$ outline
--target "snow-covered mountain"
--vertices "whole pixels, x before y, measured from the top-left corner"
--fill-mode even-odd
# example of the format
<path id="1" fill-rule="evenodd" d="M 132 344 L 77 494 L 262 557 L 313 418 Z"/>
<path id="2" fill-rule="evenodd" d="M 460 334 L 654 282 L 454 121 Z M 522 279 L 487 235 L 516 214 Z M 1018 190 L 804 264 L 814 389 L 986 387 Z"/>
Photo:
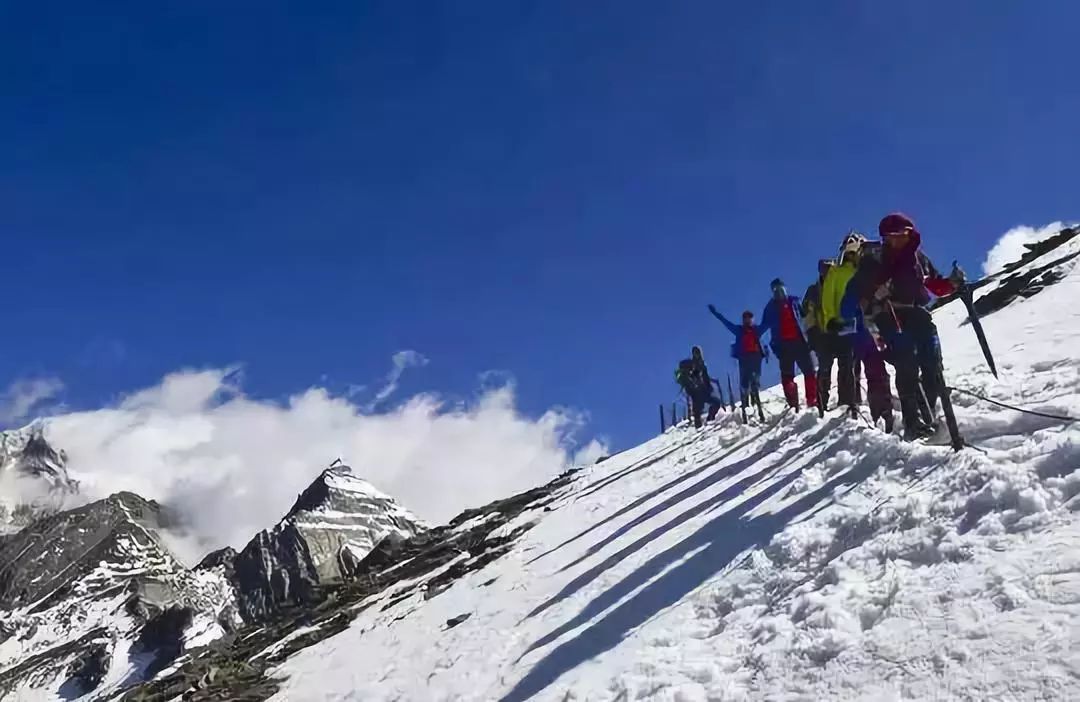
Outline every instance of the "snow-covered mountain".
<path id="1" fill-rule="evenodd" d="M 63 451 L 54 449 L 45 438 L 43 424 L 36 423 L 19 430 L 0 433 L 0 535 L 16 530 L 34 518 L 61 509 L 78 491 L 78 484 L 67 473 L 67 458 Z"/>
<path id="2" fill-rule="evenodd" d="M 239 555 L 228 549 L 209 555 L 196 569 L 188 569 L 170 553 L 162 534 L 171 526 L 170 515 L 160 505 L 128 492 L 70 510 L 36 514 L 21 530 L 0 538 L 0 699 L 104 699 L 154 676 L 180 656 L 236 631 L 243 623 L 266 620 L 284 608 L 316 604 L 319 588 L 347 576 L 351 568 L 382 542 L 387 546 L 421 533 L 427 526 L 343 465 L 324 471 L 298 498 L 296 504 L 274 529 L 259 533 Z M 53 451 L 36 428 L 25 441 L 11 440 L 10 465 L 20 470 L 51 470 L 48 478 L 65 478 L 62 453 Z"/>
<path id="3" fill-rule="evenodd" d="M 730 414 L 700 433 L 680 425 L 653 440 L 504 503 L 494 504 L 387 549 L 377 549 L 357 566 L 352 581 L 326 592 L 327 600 L 219 642 L 126 698 L 143 700 L 183 695 L 188 699 L 383 700 L 1030 699 L 1080 698 L 1080 560 L 1080 426 L 1062 419 L 1024 414 L 956 392 L 953 403 L 970 448 L 957 453 L 946 447 L 904 442 L 860 420 L 785 411 L 776 389 L 764 394 L 769 421 L 745 426 Z M 947 304 L 937 312 L 952 385 L 1047 415 L 1080 416 L 1080 308 L 1076 306 L 1080 241 L 1071 230 L 980 290 L 986 325 L 1002 373 L 999 381 L 988 372 L 961 303 Z"/>
<path id="4" fill-rule="evenodd" d="M 355 476 L 346 465 L 325 470 L 298 498 L 291 510 L 272 530 L 259 532 L 239 554 L 233 554 L 229 549 L 213 553 L 204 560 L 205 565 L 224 565 L 233 574 L 241 615 L 249 622 L 264 620 L 285 607 L 317 602 L 319 586 L 351 576 L 357 565 L 383 539 L 402 540 L 426 530 L 428 526 L 369 483 Z"/>
<path id="5" fill-rule="evenodd" d="M 171 555 L 158 536 L 167 519 L 160 506 L 131 493 L 120 493 L 78 508 L 38 518 L 17 533 L 0 540 L 0 697 L 29 698 L 33 689 L 43 696 L 48 691 L 68 699 L 138 680 L 157 671 L 186 648 L 216 637 L 239 624 L 230 587 L 221 571 L 190 572 Z"/>
<path id="6" fill-rule="evenodd" d="M 763 393 L 768 421 L 746 425 L 730 414 L 699 432 L 684 425 L 594 465 L 568 472 L 549 484 L 462 514 L 448 525 L 430 528 L 342 468 L 322 473 L 277 526 L 260 534 L 240 553 L 218 551 L 185 576 L 230 583 L 214 600 L 221 608 L 199 636 L 161 614 L 142 619 L 162 623 L 110 638 L 91 625 L 39 636 L 26 617 L 65 606 L 88 622 L 84 574 L 51 598 L 28 564 L 15 586 L 5 585 L 4 554 L 45 547 L 35 525 L 1 542 L 0 607 L 21 614 L 19 634 L 0 619 L 0 689 L 15 699 L 73 699 L 102 679 L 83 699 L 164 700 L 418 700 L 1075 699 L 1080 693 L 1080 424 L 1065 417 L 1080 417 L 1079 236 L 1069 230 L 1038 245 L 979 291 L 977 303 L 998 362 L 1000 381 L 989 373 L 961 303 L 947 303 L 936 311 L 959 425 L 972 449 L 903 442 L 860 419 L 786 411 L 778 388 Z M 112 552 L 99 578 L 117 579 L 118 552 Z M 100 672 L 106 651 L 129 670 Z M 145 681 L 147 649 L 164 668 Z M 1026 414 L 981 400 L 968 392 L 1041 413 Z M 53 540 L 85 540 L 86 529 L 67 529 Z M 140 553 L 126 560 L 129 569 L 158 557 Z"/>

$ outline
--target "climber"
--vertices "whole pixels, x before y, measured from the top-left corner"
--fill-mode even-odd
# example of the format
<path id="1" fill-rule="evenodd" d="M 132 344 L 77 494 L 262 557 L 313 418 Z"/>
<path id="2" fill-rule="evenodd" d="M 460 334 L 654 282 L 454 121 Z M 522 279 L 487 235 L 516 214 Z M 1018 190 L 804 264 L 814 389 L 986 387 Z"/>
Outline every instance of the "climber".
<path id="1" fill-rule="evenodd" d="M 702 427 L 701 413 L 706 403 L 710 406 L 706 421 L 712 421 L 723 406 L 723 400 L 718 398 L 713 394 L 712 381 L 703 358 L 702 351 L 699 346 L 693 346 L 691 358 L 681 360 L 675 372 L 676 381 L 686 393 L 690 401 L 692 415 L 695 427 Z"/>
<path id="2" fill-rule="evenodd" d="M 707 306 L 711 314 L 715 317 L 736 337 L 731 347 L 731 356 L 738 361 L 742 404 L 745 410 L 753 397 L 755 404 L 760 404 L 759 396 L 762 359 L 768 360 L 768 352 L 761 342 L 759 328 L 754 325 L 754 314 L 748 310 L 743 313 L 741 326 L 730 321 L 711 304 Z"/>
<path id="3" fill-rule="evenodd" d="M 776 279 L 771 283 L 772 297 L 762 312 L 760 329 L 771 334 L 770 345 L 778 360 L 785 397 L 791 408 L 799 409 L 799 395 L 795 380 L 795 370 L 796 364 L 804 377 L 807 407 L 818 406 L 816 374 L 808 342 L 799 317 L 800 306 L 798 297 L 789 296 L 782 280 Z"/>
<path id="4" fill-rule="evenodd" d="M 822 287 L 820 310 L 821 327 L 823 331 L 818 351 L 818 389 L 821 408 L 827 411 L 831 384 L 832 368 L 835 360 L 837 367 L 837 386 L 838 404 L 849 408 L 849 413 L 856 417 L 857 402 L 853 339 L 854 328 L 845 325 L 840 308 L 845 291 L 856 270 L 860 249 L 866 238 L 852 229 L 845 237 L 842 243 L 837 264 L 829 268 Z"/>
<path id="5" fill-rule="evenodd" d="M 886 433 L 892 433 L 894 427 L 893 400 L 887 367 L 888 349 L 878 330 L 875 321 L 883 311 L 883 304 L 874 297 L 875 285 L 879 272 L 882 247 L 878 242 L 864 241 L 860 247 L 857 268 L 847 285 L 840 304 L 840 315 L 846 328 L 855 328 L 852 337 L 853 354 L 856 362 L 854 375 L 857 387 L 860 373 L 858 369 L 860 365 L 865 374 L 867 385 L 867 402 L 873 424 L 882 418 Z"/>
<path id="6" fill-rule="evenodd" d="M 952 293 L 956 288 L 955 283 L 941 276 L 930 260 L 921 250 L 922 238 L 911 219 L 899 212 L 883 217 L 878 227 L 883 247 L 874 296 L 885 308 L 876 321 L 890 349 L 897 375 L 896 382 L 906 434 L 910 438 L 935 432 L 934 417 L 941 388 L 942 359 L 938 332 L 927 306 L 932 294 L 940 296 Z"/>
<path id="7" fill-rule="evenodd" d="M 801 311 L 808 342 L 812 351 L 817 355 L 820 366 L 821 353 L 819 349 L 824 328 L 824 323 L 821 317 L 821 296 L 824 282 L 829 270 L 835 263 L 833 259 L 820 259 L 818 263 L 818 278 L 807 289 L 802 300 Z"/>

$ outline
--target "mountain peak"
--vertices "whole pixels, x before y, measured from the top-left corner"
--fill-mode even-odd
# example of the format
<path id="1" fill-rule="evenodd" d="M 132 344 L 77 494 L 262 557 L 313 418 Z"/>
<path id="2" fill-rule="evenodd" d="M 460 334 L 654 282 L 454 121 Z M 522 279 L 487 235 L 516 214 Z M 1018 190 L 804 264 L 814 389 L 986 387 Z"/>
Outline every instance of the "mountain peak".
<path id="1" fill-rule="evenodd" d="M 303 603 L 311 599 L 319 586 L 349 577 L 359 563 L 385 538 L 406 539 L 431 527 L 365 480 L 355 475 L 349 465 L 336 464 L 322 471 L 300 495 L 285 517 L 271 530 L 260 532 L 232 561 L 238 584 L 238 597 L 243 616 L 250 621 L 264 618 L 283 605 Z M 215 562 L 228 560 L 227 555 L 215 555 Z"/>
<path id="2" fill-rule="evenodd" d="M 137 654 L 149 673 L 207 637 L 219 637 L 227 627 L 238 622 L 231 591 L 223 574 L 211 571 L 191 573 L 169 551 L 159 537 L 165 514 L 159 504 L 130 492 L 118 492 L 106 498 L 65 511 L 37 518 L 0 542 L 0 642 L 0 680 L 0 698 L 21 687 L 53 687 L 79 696 L 103 686 L 120 684 L 130 673 L 129 654 Z"/>
<path id="3" fill-rule="evenodd" d="M 343 507 L 347 509 L 358 501 L 371 500 L 397 505 L 393 498 L 377 489 L 371 483 L 355 474 L 349 465 L 337 464 L 322 471 L 318 477 L 301 493 L 284 519 L 288 519 L 302 512 L 325 511 L 334 507 Z M 403 508 L 397 508 L 404 514 L 408 514 Z M 415 522 L 419 520 L 409 515 Z"/>
<path id="4" fill-rule="evenodd" d="M 17 430 L 0 432 L 0 474 L 6 473 L 24 477 L 39 478 L 53 490 L 69 493 L 77 493 L 77 482 L 70 478 L 66 470 L 67 458 L 65 451 L 55 449 L 45 437 L 45 425 L 41 422 L 36 422 Z"/>
<path id="5" fill-rule="evenodd" d="M 78 493 L 78 482 L 71 478 L 67 471 L 67 455 L 53 447 L 45 437 L 45 426 L 41 421 L 16 430 L 0 433 L 0 532 L 8 532 L 22 527 L 34 519 L 60 510 L 71 496 Z"/>

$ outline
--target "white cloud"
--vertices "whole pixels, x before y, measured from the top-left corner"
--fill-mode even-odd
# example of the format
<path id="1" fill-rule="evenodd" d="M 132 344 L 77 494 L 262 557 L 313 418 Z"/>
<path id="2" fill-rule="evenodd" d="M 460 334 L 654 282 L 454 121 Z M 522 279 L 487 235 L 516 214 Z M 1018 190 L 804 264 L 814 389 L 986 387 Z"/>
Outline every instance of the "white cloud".
<path id="1" fill-rule="evenodd" d="M 415 367 L 421 367 L 426 365 L 430 362 L 425 356 L 413 350 L 403 350 L 394 354 L 392 358 L 392 368 L 386 378 L 383 386 L 376 394 L 373 400 L 365 406 L 365 410 L 369 412 L 373 411 L 397 391 L 400 380 L 405 370 Z M 350 386 L 350 392 L 355 395 L 357 386 Z M 362 391 L 364 386 L 359 386 Z"/>
<path id="2" fill-rule="evenodd" d="M 507 386 L 516 387 L 516 378 L 512 373 L 506 370 L 496 369 L 492 369 L 481 372 L 478 377 L 481 388 L 500 387 Z"/>
<path id="3" fill-rule="evenodd" d="M 589 465 L 594 464 L 600 458 L 609 456 L 610 451 L 606 442 L 599 439 L 594 438 L 575 452 L 572 462 L 575 465 Z"/>
<path id="4" fill-rule="evenodd" d="M 572 410 L 553 408 L 535 420 L 517 412 L 513 386 L 486 387 L 472 400 L 449 407 L 437 395 L 419 394 L 386 413 L 370 414 L 350 400 L 316 386 L 280 402 L 251 399 L 244 392 L 233 368 L 172 373 L 157 385 L 132 394 L 113 408 L 63 414 L 48 420 L 48 439 L 69 454 L 70 470 L 90 500 L 128 489 L 179 510 L 188 525 L 191 538 L 185 555 L 190 559 L 222 545 L 242 546 L 255 532 L 276 522 L 321 469 L 340 456 L 361 475 L 427 520 L 443 523 L 461 511 L 545 482 L 577 459 L 590 462 L 607 450 L 599 441 L 589 442 L 571 458 L 586 417 Z M 396 370 L 420 363 L 418 355 L 394 359 Z"/>
<path id="5" fill-rule="evenodd" d="M 56 397 L 64 388 L 64 384 L 58 379 L 50 377 L 22 379 L 14 381 L 0 397 L 0 424 L 7 425 L 25 420 L 34 409 L 39 407 L 43 403 Z"/>
<path id="6" fill-rule="evenodd" d="M 1033 243 L 1049 238 L 1064 229 L 1067 225 L 1061 222 L 1055 222 L 1038 229 L 1027 226 L 1018 226 L 1006 232 L 989 252 L 983 264 L 983 271 L 986 276 L 1000 271 L 1005 265 L 1019 260 L 1027 251 L 1024 244 Z"/>

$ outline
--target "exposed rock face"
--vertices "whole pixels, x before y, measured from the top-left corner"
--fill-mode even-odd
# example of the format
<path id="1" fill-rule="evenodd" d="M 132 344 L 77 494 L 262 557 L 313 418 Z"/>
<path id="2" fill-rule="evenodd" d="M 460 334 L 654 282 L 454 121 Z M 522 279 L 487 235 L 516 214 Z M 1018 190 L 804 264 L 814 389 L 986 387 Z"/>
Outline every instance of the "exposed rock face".
<path id="1" fill-rule="evenodd" d="M 0 433 L 0 534 L 16 531 L 38 517 L 58 511 L 78 490 L 78 483 L 69 476 L 66 468 L 67 458 L 64 452 L 54 449 L 45 438 L 43 424 L 37 423 L 19 430 Z"/>
<path id="2" fill-rule="evenodd" d="M 986 316 L 1006 307 L 1018 298 L 1029 298 L 1064 279 L 1080 252 L 1066 253 L 1060 257 L 1045 264 L 1029 268 L 1022 268 L 1031 260 L 1056 249 L 1076 237 L 1080 230 L 1072 229 L 1065 229 L 1057 235 L 1045 241 L 1034 244 L 1024 244 L 1028 251 L 1019 261 L 1006 267 L 1009 272 L 995 288 L 975 301 L 974 306 L 976 313 L 980 316 Z"/>
<path id="3" fill-rule="evenodd" d="M 103 500 L 64 511 L 23 511 L 27 522 L 21 530 L 0 534 L 0 699 L 48 689 L 64 698 L 106 697 L 158 674 L 178 659 L 234 631 L 245 619 L 257 622 L 293 605 L 314 603 L 320 596 L 319 589 L 349 577 L 376 546 L 388 548 L 426 530 L 428 526 L 343 466 L 324 471 L 298 498 L 294 506 L 275 528 L 259 533 L 240 554 L 229 547 L 208 555 L 195 569 L 188 570 L 169 551 L 158 534 L 170 525 L 169 513 L 158 504 L 131 493 L 118 493 Z M 72 495 L 75 483 L 67 477 L 64 453 L 53 450 L 38 429 L 0 435 L 0 466 L 10 476 L 41 482 L 42 494 Z"/>
<path id="4" fill-rule="evenodd" d="M 1061 281 L 1076 262 L 1080 254 L 1075 245 L 1068 246 L 1080 233 L 1079 228 L 1065 228 L 1053 236 L 1038 242 L 1024 244 L 1025 252 L 1020 259 L 1004 266 L 1001 271 L 971 283 L 972 291 L 988 290 L 974 301 L 975 312 L 983 318 L 1003 309 L 1019 298 L 1030 298 L 1048 287 Z M 931 309 L 939 308 L 958 299 L 957 293 L 936 299 L 931 305 Z M 1032 268 L 1028 265 L 1043 257 L 1049 259 Z M 1055 253 L 1054 259 L 1045 256 L 1050 253 Z"/>
<path id="5" fill-rule="evenodd" d="M 37 423 L 16 431 L 0 433 L 0 471 L 17 473 L 38 478 L 46 482 L 52 488 L 66 492 L 77 492 L 77 483 L 71 479 L 66 470 L 67 457 L 63 451 L 54 449 L 44 437 L 44 425 Z"/>
<path id="6" fill-rule="evenodd" d="M 171 555 L 156 534 L 162 524 L 162 510 L 157 504 L 130 493 L 119 493 L 104 500 L 38 519 L 0 542 L 0 660 L 0 699 L 11 693 L 16 698 L 30 688 L 50 689 L 71 698 L 99 688 L 117 685 L 151 665 L 161 667 L 181 651 L 218 636 L 239 623 L 229 584 L 220 569 L 191 572 Z"/>
<path id="7" fill-rule="evenodd" d="M 249 622 L 263 620 L 283 607 L 313 602 L 317 597 L 317 589 L 325 584 L 339 581 L 353 574 L 358 564 L 384 539 L 404 540 L 426 530 L 428 526 L 387 496 L 353 474 L 347 466 L 340 466 L 325 471 L 301 494 L 288 514 L 272 530 L 260 532 L 240 553 L 231 558 L 225 550 L 204 558 L 205 564 L 221 564 L 232 570 L 241 615 Z"/>
<path id="8" fill-rule="evenodd" d="M 187 702 L 217 702 L 270 699 L 279 689 L 274 667 L 298 652 L 343 631 L 361 611 L 370 607 L 385 609 L 404 599 L 426 600 L 440 596 L 456 582 L 510 552 L 521 536 L 530 530 L 559 491 L 574 478 L 568 472 L 546 485 L 462 514 L 445 526 L 430 529 L 404 540 L 383 539 L 362 559 L 351 579 L 321 586 L 319 601 L 308 606 L 281 611 L 276 616 L 220 638 L 207 647 L 180 658 L 171 668 L 151 681 L 129 687 L 114 698 L 128 702 L 153 702 L 182 698 Z M 465 611 L 445 623 L 449 629 L 467 620 L 472 614 Z"/>

